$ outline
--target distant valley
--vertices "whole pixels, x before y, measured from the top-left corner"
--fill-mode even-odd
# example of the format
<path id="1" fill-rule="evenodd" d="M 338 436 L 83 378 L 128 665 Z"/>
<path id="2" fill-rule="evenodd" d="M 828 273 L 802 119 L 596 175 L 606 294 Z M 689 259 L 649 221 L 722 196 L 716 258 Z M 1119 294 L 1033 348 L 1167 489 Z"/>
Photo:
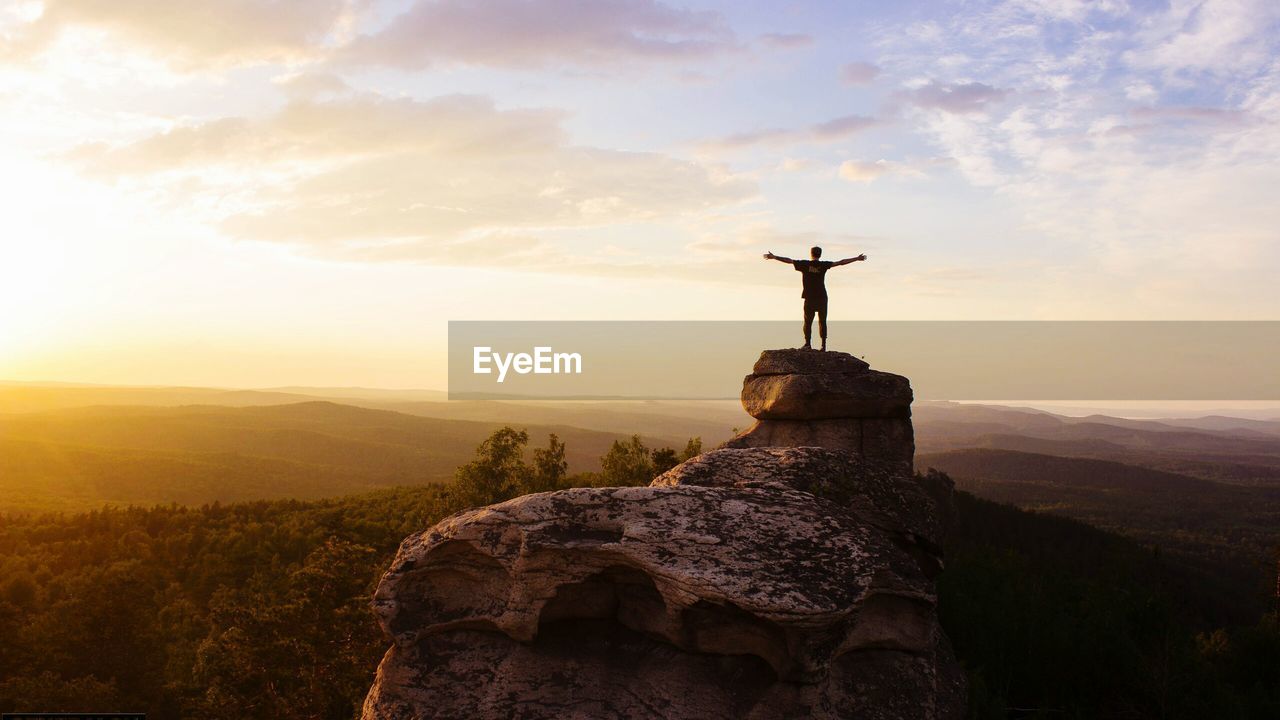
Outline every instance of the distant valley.
<path id="1" fill-rule="evenodd" d="M 86 510 L 106 505 L 186 504 L 271 499 L 312 499 L 344 495 L 388 486 L 427 484 L 450 478 L 455 468 L 471 459 L 477 446 L 503 421 L 440 419 L 319 401 L 281 405 L 233 407 L 203 405 L 174 407 L 102 406 L 0 416 L 0 511 Z M 570 472 L 597 470 L 599 459 L 623 433 L 602 432 L 570 426 L 519 423 L 530 432 L 531 446 L 543 446 L 552 432 L 566 444 Z M 683 447 L 688 437 L 644 434 L 647 445 Z"/>
<path id="2" fill-rule="evenodd" d="M 570 473 L 593 472 L 613 442 L 639 433 L 648 447 L 680 447 L 693 436 L 712 448 L 752 422 L 736 402 L 448 402 L 440 392 L 295 387 L 253 391 L 194 388 L 129 388 L 0 383 L 0 512 L 79 511 L 108 505 L 201 504 L 220 502 L 338 497 L 385 487 L 424 485 L 448 480 L 493 430 L 506 424 L 529 430 L 531 447 L 543 446 L 552 432 L 566 443 Z M 917 469 L 936 468 L 951 474 L 960 488 L 986 499 L 1078 519 L 1179 556 L 1198 567 L 1215 583 L 1261 598 L 1280 540 L 1280 422 L 1255 418 L 1128 419 L 1105 416 L 1071 417 L 1027 408 L 921 401 L 914 406 Z"/>

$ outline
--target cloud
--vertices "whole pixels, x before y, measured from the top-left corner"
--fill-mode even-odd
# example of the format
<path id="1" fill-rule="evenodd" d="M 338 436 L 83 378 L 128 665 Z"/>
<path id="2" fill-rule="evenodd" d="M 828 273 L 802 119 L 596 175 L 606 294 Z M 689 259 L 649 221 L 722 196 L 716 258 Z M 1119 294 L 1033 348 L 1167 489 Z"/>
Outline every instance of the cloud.
<path id="1" fill-rule="evenodd" d="M 955 297 L 974 292 L 973 285 L 977 283 L 991 284 L 994 274 L 990 268 L 981 268 L 958 266 L 935 266 L 906 275 L 899 280 L 901 284 L 912 289 L 915 293 L 928 296 L 947 297 Z"/>
<path id="2" fill-rule="evenodd" d="M 299 98 L 313 98 L 317 96 L 328 94 L 333 95 L 341 94 L 351 91 L 351 87 L 338 75 L 325 72 L 296 72 L 273 78 L 274 83 L 292 97 Z"/>
<path id="3" fill-rule="evenodd" d="M 777 165 L 775 169 L 781 172 L 801 172 L 810 168 L 814 165 L 812 160 L 804 158 L 799 158 L 787 157 L 780 161 Z"/>
<path id="4" fill-rule="evenodd" d="M 1085 21 L 1091 13 L 1115 13 L 1127 9 L 1125 0 L 1010 0 L 1007 5 L 1009 10 L 1026 13 L 1037 18 L 1078 23 Z"/>
<path id="5" fill-rule="evenodd" d="M 881 68 L 873 64 L 865 62 L 853 62 L 840 67 L 840 80 L 847 85 L 867 85 L 874 81 L 881 73 Z"/>
<path id="6" fill-rule="evenodd" d="M 1131 100 L 1139 102 L 1149 102 L 1158 98 L 1159 94 L 1155 87 L 1151 83 L 1140 80 L 1135 80 L 1126 85 L 1124 88 L 1125 97 Z"/>
<path id="7" fill-rule="evenodd" d="M 849 160 L 842 163 L 839 169 L 840 178 L 854 182 L 868 183 L 890 172 L 890 167 L 883 161 L 872 162 L 868 161 Z"/>
<path id="8" fill-rule="evenodd" d="M 809 132 L 816 139 L 826 141 L 840 140 L 876 126 L 882 122 L 878 119 L 871 117 L 859 115 L 848 115 L 813 125 Z"/>
<path id="9" fill-rule="evenodd" d="M 759 145 L 804 142 L 833 142 L 843 140 L 870 129 L 883 125 L 884 121 L 878 118 L 855 114 L 835 118 L 800 129 L 789 129 L 775 128 L 735 134 L 703 143 L 703 147 L 710 149 L 739 149 Z"/>
<path id="10" fill-rule="evenodd" d="M 753 261 L 765 251 L 778 250 L 783 255 L 804 251 L 815 245 L 822 245 L 829 256 L 838 256 L 842 253 L 855 254 L 863 250 L 874 249 L 877 239 L 872 237 L 848 233 L 838 233 L 811 231 L 784 231 L 767 224 L 754 224 L 727 234 L 722 231 L 703 237 L 687 245 L 686 249 L 698 256 L 717 260 L 740 259 Z"/>
<path id="11" fill-rule="evenodd" d="M 527 267 L 536 269 L 550 267 L 572 261 L 566 252 L 560 247 L 532 235 L 495 232 L 465 238 L 427 243 L 410 240 L 402 240 L 363 244 L 345 245 L 326 248 L 324 255 L 336 259 L 363 262 L 424 262 L 436 265 L 472 266 L 477 265 L 499 265 L 512 268 Z"/>
<path id="12" fill-rule="evenodd" d="M 952 16 L 943 29 L 951 41 L 946 48 L 901 35 L 876 45 L 881 58 L 903 77 L 936 77 L 938 59 L 945 51 L 958 59 L 942 77 L 899 98 L 946 112 L 912 113 L 903 118 L 953 160 L 962 178 L 987 189 L 1011 236 L 1024 239 L 1028 247 L 1051 247 L 1062 262 L 1038 292 L 1046 309 L 1089 307 L 1114 316 L 1209 317 L 1223 311 L 1250 314 L 1258 306 L 1247 299 L 1274 295 L 1259 269 L 1275 261 L 1278 212 L 1266 194 L 1280 179 L 1275 161 L 1280 145 L 1275 119 L 1280 118 L 1275 4 L 1216 0 L 1136 6 L 1048 1 L 990 4 Z M 877 167 L 857 166 L 853 176 L 874 179 Z M 993 110 L 999 101 L 1002 118 L 994 122 L 979 110 Z M 1220 300 L 1227 291 L 1242 299 L 1238 304 Z M 1028 22 L 1028 13 L 1054 22 Z M 984 78 L 980 87 L 965 78 Z"/>
<path id="13" fill-rule="evenodd" d="M 984 112 L 988 105 L 1002 101 L 1009 95 L 1008 91 L 978 82 L 972 82 L 945 84 L 932 81 L 925 85 L 903 93 L 903 97 L 916 106 L 959 114 Z"/>
<path id="14" fill-rule="evenodd" d="M 545 153 L 563 145 L 566 138 L 559 125 L 562 115 L 559 111 L 528 109 L 498 111 L 487 96 L 453 95 L 421 101 L 367 95 L 326 102 L 298 99 L 265 119 L 225 118 L 175 129 L 122 146 L 84 145 L 68 156 L 96 172 L 119 175 L 155 173 L 173 169 L 212 166 L 243 167 L 323 160 L 370 160 L 396 153 L 427 153 L 437 158 L 519 157 L 530 154 Z"/>
<path id="15" fill-rule="evenodd" d="M 781 49 L 791 49 L 810 46 L 814 44 L 815 40 L 811 35 L 798 33 L 766 33 L 759 37 L 760 42 L 768 46 Z"/>
<path id="16" fill-rule="evenodd" d="M 340 52 L 340 60 L 360 64 L 377 64 L 417 69 L 441 63 L 456 63 L 514 69 L 569 64 L 590 66 L 611 65 L 627 61 L 682 60 L 713 55 L 734 48 L 734 36 L 718 13 L 682 9 L 654 0 L 451 0 L 418 0 L 382 30 L 358 38 Z"/>
<path id="17" fill-rule="evenodd" d="M 148 0 L 45 0 L 42 14 L 32 22 L 16 29 L 9 51 L 19 57 L 40 53 L 70 29 L 84 28 L 105 32 L 125 45 L 147 48 L 177 67 L 188 69 L 206 66 L 224 66 L 255 62 L 296 59 L 314 54 L 350 21 L 364 0 L 313 0 L 286 2 L 267 2 L 263 0 L 218 0 L 214 2 L 155 2 Z"/>
<path id="18" fill-rule="evenodd" d="M 1203 0 L 1189 3 L 1184 0 L 1170 3 L 1166 14 L 1149 17 L 1138 46 L 1125 54 L 1125 59 L 1135 67 L 1153 68 L 1171 72 L 1201 72 L 1224 73 L 1258 68 L 1269 62 L 1274 34 L 1280 21 L 1280 7 L 1272 0 Z"/>
<path id="19" fill-rule="evenodd" d="M 1146 120 L 1177 120 L 1228 125 L 1238 125 L 1246 122 L 1246 114 L 1237 110 L 1210 107 L 1192 106 L 1164 106 L 1162 107 L 1142 107 L 1132 110 L 1130 114 L 1137 119 Z"/>
<path id="20" fill-rule="evenodd" d="M 460 64 L 519 69 L 559 65 L 598 66 L 629 62 L 682 61 L 740 49 L 732 31 L 718 12 L 688 10 L 656 0 L 417 0 L 381 27 L 362 35 L 356 31 L 377 17 L 374 0 L 168 0 L 45 0 L 42 14 L 11 32 L 1 57 L 24 58 L 40 53 L 69 31 L 84 29 L 104 33 L 123 48 L 151 53 L 174 68 L 185 71 L 263 63 L 299 62 L 394 66 L 414 70 L 437 64 Z M 778 48 L 804 45 L 807 35 L 772 33 L 761 40 Z"/>
<path id="21" fill-rule="evenodd" d="M 325 101 L 295 100 L 273 115 L 261 119 L 227 118 L 176 129 L 121 146 L 85 145 L 70 155 L 85 171 L 161 193 L 191 192 L 185 205 L 214 208 L 207 220 L 234 237 L 295 244 L 347 256 L 439 256 L 439 250 L 425 251 L 426 246 L 501 237 L 519 237 L 547 230 L 625 222 L 667 221 L 753 197 L 754 183 L 700 164 L 657 153 L 629 152 L 571 145 L 560 125 L 561 113 L 547 110 L 498 110 L 487 97 L 448 96 L 422 101 L 361 95 Z M 448 258 L 463 258 L 462 247 L 449 250 Z"/>
<path id="22" fill-rule="evenodd" d="M 841 178 L 850 182 L 869 183 L 887 175 L 899 175 L 919 177 L 923 177 L 924 173 L 910 165 L 881 159 L 876 161 L 854 160 L 847 160 L 840 165 L 838 173 Z"/>

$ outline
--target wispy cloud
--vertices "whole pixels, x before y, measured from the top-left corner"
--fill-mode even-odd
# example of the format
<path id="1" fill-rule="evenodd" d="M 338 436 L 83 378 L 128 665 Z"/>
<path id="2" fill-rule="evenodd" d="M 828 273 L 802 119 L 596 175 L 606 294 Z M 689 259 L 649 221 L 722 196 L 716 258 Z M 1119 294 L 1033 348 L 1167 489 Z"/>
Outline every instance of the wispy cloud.
<path id="1" fill-rule="evenodd" d="M 1216 124 L 1237 125 L 1247 120 L 1247 114 L 1239 110 L 1198 106 L 1163 106 L 1159 107 L 1138 107 L 1130 111 L 1130 115 L 1141 120 L 1180 120 Z"/>
<path id="2" fill-rule="evenodd" d="M 998 103 L 1010 95 L 1008 90 L 993 87 L 980 82 L 942 83 L 931 81 L 923 86 L 903 92 L 901 96 L 909 102 L 920 107 L 958 114 L 985 112 L 990 105 Z"/>
<path id="3" fill-rule="evenodd" d="M 736 47 L 734 36 L 722 16 L 714 12 L 685 10 L 656 0 L 547 0 L 535 3 L 524 0 L 418 0 L 383 29 L 357 38 L 338 55 L 345 62 L 386 65 L 418 69 L 444 62 L 517 69 L 567 64 L 593 66 L 633 61 L 680 60 L 710 56 Z"/>
<path id="4" fill-rule="evenodd" d="M 885 124 L 884 120 L 874 117 L 854 114 L 835 118 L 798 129 L 775 128 L 739 133 L 704 142 L 702 146 L 706 149 L 737 149 L 760 145 L 778 145 L 801 142 L 836 142 Z"/>
<path id="5" fill-rule="evenodd" d="M 883 177 L 893 175 L 915 177 L 923 177 L 924 173 L 920 169 L 908 164 L 881 159 L 876 161 L 858 160 L 848 160 L 843 162 L 838 169 L 838 176 L 847 181 L 861 183 L 869 183 Z"/>
<path id="6" fill-rule="evenodd" d="M 791 49 L 812 46 L 815 41 L 814 37 L 808 34 L 796 33 L 767 33 L 760 36 L 759 41 L 763 44 L 769 47 L 784 49 Z"/>
<path id="7" fill-rule="evenodd" d="M 867 85 L 874 81 L 881 73 L 881 68 L 868 62 L 852 62 L 841 67 L 839 74 L 841 81 L 847 85 Z"/>
<path id="8" fill-rule="evenodd" d="M 414 0 L 401 12 L 375 28 L 380 7 L 372 0 L 219 0 L 215 2 L 127 0 L 45 0 L 40 15 L 15 27 L 0 52 L 0 61 L 28 58 L 46 50 L 67 33 L 83 29 L 104 34 L 127 51 L 149 53 L 180 71 L 217 69 L 238 65 L 282 62 L 381 65 L 410 69 L 455 64 L 526 70 L 554 66 L 612 67 L 623 63 L 686 61 L 738 50 L 740 46 L 724 17 L 716 12 L 690 10 L 657 0 Z M 801 34 L 769 33 L 760 40 L 774 47 L 799 47 L 811 39 Z"/>
<path id="9" fill-rule="evenodd" d="M 1171 73 L 1190 72 L 1207 72 L 1219 74 L 1255 68 L 1269 61 L 1275 31 L 1280 20 L 1280 6 L 1270 0 L 1202 0 L 1198 2 L 1179 0 L 1170 4 L 1166 12 L 1149 16 L 1143 24 L 1139 45 L 1125 53 L 1124 59 L 1134 66 L 1156 69 Z"/>
<path id="10" fill-rule="evenodd" d="M 30 22 L 16 28 L 6 50 L 11 60 L 41 53 L 70 30 L 87 29 L 105 33 L 128 47 L 151 51 L 182 70 L 272 61 L 296 60 L 314 56 L 340 37 L 364 4 L 365 0 L 307 0 L 303 2 L 270 2 L 263 0 L 222 0 L 197 4 L 178 0 L 157 3 L 144 0 L 44 0 L 42 12 Z"/>
<path id="11" fill-rule="evenodd" d="M 1205 316 L 1206 308 L 1187 299 L 1206 296 L 1205 288 L 1230 286 L 1267 294 L 1249 265 L 1277 258 L 1274 228 L 1280 224 L 1274 204 L 1263 201 L 1258 189 L 1280 183 L 1280 135 L 1274 128 L 1280 119 L 1278 5 L 1244 0 L 1175 1 L 1165 5 L 1030 1 L 982 4 L 937 22 L 942 34 L 897 36 L 884 40 L 882 62 L 894 61 L 897 75 L 920 78 L 897 97 L 904 102 L 904 120 L 953 160 L 962 178 L 989 191 L 1001 209 L 1020 219 L 1014 234 L 1029 243 L 1055 248 L 1057 291 L 1043 290 L 1046 301 L 1063 308 L 1089 305 L 1078 297 L 1082 282 L 1140 316 Z"/>
<path id="12" fill-rule="evenodd" d="M 530 230 L 669 220 L 710 208 L 739 202 L 755 194 L 754 183 L 706 166 L 657 153 L 628 152 L 571 145 L 560 125 L 560 112 L 545 110 L 498 110 L 487 97 L 448 96 L 422 101 L 362 95 L 327 101 L 299 100 L 262 119 L 226 118 L 179 128 L 123 145 L 86 144 L 72 153 L 71 158 L 93 175 L 149 185 L 154 192 L 189 192 L 218 200 L 211 221 L 234 237 L 297 244 L 341 253 L 346 257 L 464 257 L 463 248 L 447 244 L 467 240 L 526 236 Z M 447 243 L 429 253 L 418 246 Z"/>
<path id="13" fill-rule="evenodd" d="M 833 256 L 838 256 L 842 253 L 854 253 L 875 248 L 877 238 L 849 233 L 837 233 L 808 230 L 785 230 L 768 223 L 749 224 L 726 235 L 723 231 L 703 236 L 685 248 L 696 255 L 718 260 L 733 258 L 753 263 L 763 251 L 778 250 L 780 254 L 795 253 L 820 244 Z"/>

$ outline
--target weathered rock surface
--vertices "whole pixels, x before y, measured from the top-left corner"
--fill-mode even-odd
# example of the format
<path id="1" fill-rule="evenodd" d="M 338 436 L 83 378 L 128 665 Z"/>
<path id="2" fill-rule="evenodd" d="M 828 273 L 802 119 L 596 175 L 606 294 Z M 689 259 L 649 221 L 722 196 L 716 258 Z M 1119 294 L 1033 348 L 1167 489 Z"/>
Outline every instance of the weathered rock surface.
<path id="1" fill-rule="evenodd" d="M 912 395 L 909 382 L 902 376 L 870 370 L 857 373 L 752 375 L 745 378 L 742 396 L 744 407 L 750 415 L 759 419 L 800 420 L 859 418 L 909 417 Z"/>
<path id="2" fill-rule="evenodd" d="M 759 420 L 745 431 L 723 444 L 724 448 L 777 447 L 818 447 L 843 450 L 871 459 L 896 462 L 910 469 L 914 454 L 914 439 L 911 420 L 903 418 L 861 418 L 837 420 Z"/>
<path id="3" fill-rule="evenodd" d="M 700 455 L 659 476 L 648 487 L 582 488 L 530 495 L 455 515 L 406 539 L 375 593 L 373 609 L 392 642 L 364 705 L 365 720 L 428 718 L 844 718 L 906 719 L 959 718 L 964 712 L 964 680 L 936 621 L 933 577 L 941 567 L 942 522 L 951 488 L 937 478 L 917 482 L 900 450 L 910 444 L 910 415 L 890 417 L 775 421 L 798 425 L 769 427 L 770 440 L 836 432 L 829 425 L 801 431 L 799 423 L 855 421 L 858 447 L 728 447 Z M 808 352 L 809 358 L 766 353 L 756 365 L 779 375 L 872 373 L 851 355 Z M 865 421 L 878 428 L 886 446 L 867 452 Z M 852 434 L 831 444 L 853 444 Z"/>
<path id="4" fill-rule="evenodd" d="M 941 569 L 944 520 L 947 509 L 941 508 L 934 488 L 923 485 L 911 476 L 904 477 L 899 464 L 871 459 L 840 451 L 830 451 L 814 447 L 770 447 L 749 449 L 718 449 L 698 456 L 655 478 L 652 486 L 673 486 L 682 485 L 800 490 L 849 508 L 860 518 L 887 534 L 895 543 L 915 557 L 929 557 L 923 568 L 930 576 Z"/>
<path id="5" fill-rule="evenodd" d="M 744 378 L 742 401 L 744 409 L 757 421 L 751 428 L 724 444 L 727 448 L 810 446 L 849 451 L 868 458 L 904 463 L 909 470 L 914 453 L 914 440 L 910 417 L 910 407 L 913 397 L 909 381 L 903 376 L 873 370 L 863 361 L 847 353 L 804 350 L 766 350 L 758 359 L 751 374 Z"/>
<path id="6" fill-rule="evenodd" d="M 869 364 L 863 360 L 847 353 L 832 351 L 819 351 L 791 349 L 765 350 L 753 366 L 752 375 L 772 375 L 834 373 L 860 373 L 869 370 Z"/>

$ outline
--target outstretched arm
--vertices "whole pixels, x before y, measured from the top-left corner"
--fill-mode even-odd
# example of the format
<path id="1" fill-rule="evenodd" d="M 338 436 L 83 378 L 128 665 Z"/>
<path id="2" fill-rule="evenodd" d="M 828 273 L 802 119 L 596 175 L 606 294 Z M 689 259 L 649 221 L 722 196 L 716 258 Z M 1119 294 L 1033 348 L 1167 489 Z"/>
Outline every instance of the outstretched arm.
<path id="1" fill-rule="evenodd" d="M 833 266 L 840 266 L 850 264 L 854 262 L 865 261 L 868 257 L 864 254 L 855 257 L 843 259 L 834 263 Z"/>
<path id="2" fill-rule="evenodd" d="M 776 255 L 770 251 L 763 255 L 764 259 L 768 259 L 775 260 L 785 263 L 790 264 L 794 264 L 794 260 L 789 258 Z"/>

